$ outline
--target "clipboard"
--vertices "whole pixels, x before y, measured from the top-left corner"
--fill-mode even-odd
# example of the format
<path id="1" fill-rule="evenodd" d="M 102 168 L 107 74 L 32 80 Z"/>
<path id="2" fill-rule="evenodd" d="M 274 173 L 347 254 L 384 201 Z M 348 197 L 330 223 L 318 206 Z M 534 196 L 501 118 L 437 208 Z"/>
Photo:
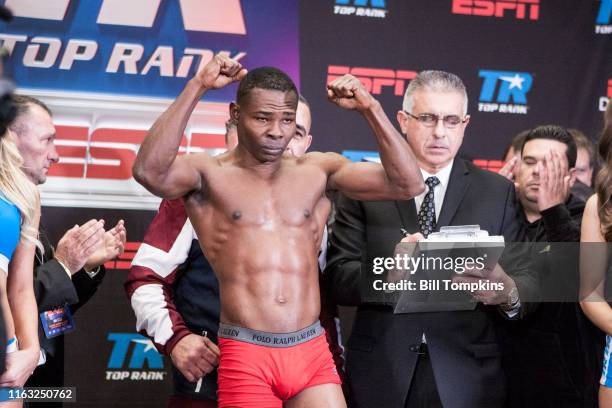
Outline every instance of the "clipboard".
<path id="1" fill-rule="evenodd" d="M 504 251 L 505 245 L 504 236 L 491 236 L 477 225 L 441 227 L 440 232 L 430 234 L 428 238 L 412 244 L 398 243 L 394 255 L 412 254 L 412 267 L 402 271 L 390 271 L 389 277 L 395 281 L 402 279 L 408 282 L 413 282 L 413 290 L 404 290 L 396 292 L 394 314 L 449 311 L 472 310 L 476 308 L 478 302 L 467 292 L 456 288 L 452 283 L 453 276 L 469 268 L 481 269 L 485 271 L 493 269 Z M 473 259 L 475 262 L 465 262 Z"/>

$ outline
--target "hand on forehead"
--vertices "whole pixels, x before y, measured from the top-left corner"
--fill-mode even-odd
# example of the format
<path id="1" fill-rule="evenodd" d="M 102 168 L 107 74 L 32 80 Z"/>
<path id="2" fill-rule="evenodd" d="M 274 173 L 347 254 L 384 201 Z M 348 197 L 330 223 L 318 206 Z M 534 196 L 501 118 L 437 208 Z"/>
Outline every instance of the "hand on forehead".
<path id="1" fill-rule="evenodd" d="M 568 168 L 567 153 L 567 147 L 565 144 L 555 140 L 547 139 L 534 139 L 526 142 L 523 148 L 522 157 L 525 159 L 534 159 L 538 161 L 554 161 Z"/>

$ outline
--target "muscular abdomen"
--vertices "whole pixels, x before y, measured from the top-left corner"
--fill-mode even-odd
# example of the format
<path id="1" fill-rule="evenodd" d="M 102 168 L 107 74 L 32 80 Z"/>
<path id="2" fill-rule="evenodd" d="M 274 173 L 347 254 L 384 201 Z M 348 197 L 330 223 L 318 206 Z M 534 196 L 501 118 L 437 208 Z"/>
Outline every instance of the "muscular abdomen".
<path id="1" fill-rule="evenodd" d="M 308 213 L 301 222 L 292 222 L 279 216 L 266 222 L 250 219 L 247 211 L 237 219 L 232 213 L 222 214 L 205 206 L 193 211 L 198 215 L 190 215 L 204 252 L 211 263 L 219 280 L 221 296 L 221 321 L 227 323 L 258 330 L 278 333 L 296 331 L 309 325 L 318 319 L 320 308 L 318 266 L 317 259 L 323 225 L 322 221 Z"/>

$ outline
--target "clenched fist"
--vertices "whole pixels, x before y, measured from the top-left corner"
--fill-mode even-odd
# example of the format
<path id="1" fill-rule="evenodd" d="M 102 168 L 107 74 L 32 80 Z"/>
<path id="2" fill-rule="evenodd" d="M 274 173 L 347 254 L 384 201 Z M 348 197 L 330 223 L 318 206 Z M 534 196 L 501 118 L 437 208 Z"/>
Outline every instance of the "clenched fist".
<path id="1" fill-rule="evenodd" d="M 189 382 L 195 382 L 210 372 L 218 365 L 220 352 L 219 347 L 209 339 L 192 333 L 179 340 L 171 352 L 171 358 L 175 366 Z"/>
<path id="2" fill-rule="evenodd" d="M 195 78 L 201 85 L 204 89 L 217 89 L 222 88 L 235 81 L 239 81 L 247 74 L 247 70 L 237 61 L 230 58 L 226 55 L 221 54 L 217 54 L 196 74 Z"/>
<path id="3" fill-rule="evenodd" d="M 349 74 L 348 74 L 336 79 L 329 84 L 327 86 L 328 99 L 332 102 L 345 109 L 355 110 L 362 112 L 371 108 L 376 101 L 365 88 L 363 84 L 355 77 Z"/>

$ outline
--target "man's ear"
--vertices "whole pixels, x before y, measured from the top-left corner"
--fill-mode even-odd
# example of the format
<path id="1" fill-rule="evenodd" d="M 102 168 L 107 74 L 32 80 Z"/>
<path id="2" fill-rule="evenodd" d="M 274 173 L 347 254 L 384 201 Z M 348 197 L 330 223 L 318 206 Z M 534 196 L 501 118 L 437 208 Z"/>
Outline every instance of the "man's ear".
<path id="1" fill-rule="evenodd" d="M 400 110 L 399 112 L 398 110 L 396 117 L 400 127 L 402 134 L 406 135 L 407 132 L 406 127 L 406 121 L 408 118 L 408 116 L 404 111 Z"/>
<path id="2" fill-rule="evenodd" d="M 312 142 L 312 138 L 313 138 L 311 134 L 309 134 L 306 136 L 308 141 L 307 146 L 305 150 L 306 152 L 310 147 Z"/>
<path id="3" fill-rule="evenodd" d="M 572 188 L 576 181 L 577 177 L 575 168 L 571 168 L 568 173 L 570 177 L 569 183 L 569 187 Z"/>
<path id="4" fill-rule="evenodd" d="M 240 112 L 240 108 L 238 104 L 234 102 L 231 102 L 229 106 L 230 116 L 230 118 L 234 120 L 236 122 L 238 122 Z"/>

